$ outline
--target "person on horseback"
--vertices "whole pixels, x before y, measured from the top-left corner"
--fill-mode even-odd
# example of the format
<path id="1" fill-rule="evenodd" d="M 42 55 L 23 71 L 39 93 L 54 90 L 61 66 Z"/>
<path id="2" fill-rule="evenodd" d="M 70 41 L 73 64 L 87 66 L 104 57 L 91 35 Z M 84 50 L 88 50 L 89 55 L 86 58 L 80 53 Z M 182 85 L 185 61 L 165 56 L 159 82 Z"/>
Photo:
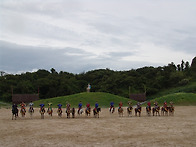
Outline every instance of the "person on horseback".
<path id="1" fill-rule="evenodd" d="M 25 113 L 26 111 L 26 107 L 25 109 L 26 105 L 23 101 L 20 105 L 21 107 L 21 112 L 23 109 Z"/>
<path id="2" fill-rule="evenodd" d="M 14 103 L 12 106 L 12 113 L 16 113 L 16 116 L 18 116 L 18 106 Z"/>
<path id="3" fill-rule="evenodd" d="M 94 110 L 97 112 L 97 109 L 99 105 L 98 106 L 98 101 L 97 103 L 96 101 Z"/>
<path id="4" fill-rule="evenodd" d="M 151 103 L 150 100 L 147 104 L 147 106 L 149 109 L 150 111 L 151 109 Z"/>
<path id="5" fill-rule="evenodd" d="M 113 100 L 110 104 L 110 112 L 113 107 L 114 109 L 114 103 Z"/>
<path id="6" fill-rule="evenodd" d="M 82 102 L 80 100 L 80 103 L 78 105 L 78 114 L 79 112 L 82 108 Z"/>
<path id="7" fill-rule="evenodd" d="M 90 112 L 90 103 L 87 103 L 86 106 L 86 110 L 89 110 Z"/>
<path id="8" fill-rule="evenodd" d="M 44 104 L 40 104 L 39 107 L 40 105 L 40 111 L 41 113 L 43 109 L 45 111 L 44 105 L 45 106 Z"/>
<path id="9" fill-rule="evenodd" d="M 67 102 L 66 108 L 66 112 L 71 110 L 71 105 L 68 103 Z"/>
<path id="10" fill-rule="evenodd" d="M 155 107 L 156 110 L 159 106 L 158 107 L 158 102 L 156 100 L 154 103 Z"/>
<path id="11" fill-rule="evenodd" d="M 141 105 L 138 101 L 137 105 L 137 109 L 141 108 Z"/>
<path id="12" fill-rule="evenodd" d="M 119 108 L 117 109 L 120 109 L 123 105 L 123 103 L 121 101 L 119 104 Z"/>
<path id="13" fill-rule="evenodd" d="M 32 101 L 29 103 L 29 108 L 30 106 L 29 111 L 30 113 L 31 111 L 34 112 L 33 105 L 34 105 Z"/>
<path id="14" fill-rule="evenodd" d="M 167 109 L 167 103 L 168 102 L 164 101 L 163 108 L 166 109 Z"/>

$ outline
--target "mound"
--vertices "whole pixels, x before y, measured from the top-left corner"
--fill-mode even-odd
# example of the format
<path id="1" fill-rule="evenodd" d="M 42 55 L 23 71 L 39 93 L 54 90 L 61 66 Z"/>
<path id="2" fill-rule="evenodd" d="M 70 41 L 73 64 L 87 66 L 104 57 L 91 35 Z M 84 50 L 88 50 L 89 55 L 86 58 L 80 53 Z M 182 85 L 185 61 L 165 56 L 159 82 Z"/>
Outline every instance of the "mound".
<path id="1" fill-rule="evenodd" d="M 102 92 L 89 92 L 91 93 L 83 92 L 85 93 L 80 93 L 72 95 L 66 96 L 58 97 L 47 99 L 42 99 L 34 102 L 35 106 L 38 107 L 40 103 L 44 103 L 45 104 L 49 103 L 53 103 L 53 106 L 56 107 L 58 106 L 56 105 L 60 103 L 64 106 L 62 107 L 65 107 L 66 103 L 70 103 L 71 105 L 71 107 L 77 107 L 79 102 L 82 101 L 83 105 L 83 106 L 87 103 L 89 102 L 93 107 L 97 100 L 97 103 L 98 101 L 100 107 L 108 107 L 110 106 L 110 102 L 113 101 L 116 107 L 117 105 L 118 107 L 119 102 L 122 101 L 125 107 L 126 105 L 127 107 L 127 102 L 131 100 L 130 99 L 126 98 L 111 94 Z M 136 101 L 132 100 L 131 101 L 133 102 L 133 105 L 136 104 Z"/>

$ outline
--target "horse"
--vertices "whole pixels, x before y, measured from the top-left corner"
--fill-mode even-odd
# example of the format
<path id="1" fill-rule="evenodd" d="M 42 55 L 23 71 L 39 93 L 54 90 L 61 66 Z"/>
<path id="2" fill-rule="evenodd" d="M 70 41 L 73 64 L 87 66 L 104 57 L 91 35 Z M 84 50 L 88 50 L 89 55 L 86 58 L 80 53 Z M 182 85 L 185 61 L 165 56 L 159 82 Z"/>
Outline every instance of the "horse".
<path id="1" fill-rule="evenodd" d="M 23 117 L 24 117 L 26 112 L 25 108 L 22 107 L 20 112 L 22 116 Z"/>
<path id="2" fill-rule="evenodd" d="M 168 116 L 168 107 L 162 107 L 161 110 L 161 114 L 164 115 Z"/>
<path id="3" fill-rule="evenodd" d="M 32 119 L 32 113 L 33 115 L 34 111 L 33 107 L 30 107 L 29 110 L 30 116 Z"/>
<path id="4" fill-rule="evenodd" d="M 110 113 L 114 113 L 115 109 L 114 107 L 110 108 L 109 109 Z"/>
<path id="5" fill-rule="evenodd" d="M 91 108 L 89 107 L 88 109 L 87 107 L 85 111 L 86 115 L 86 116 L 90 116 Z"/>
<path id="6" fill-rule="evenodd" d="M 128 107 L 127 110 L 128 116 L 132 116 L 132 110 L 133 108 L 132 107 Z"/>
<path id="7" fill-rule="evenodd" d="M 135 108 L 135 115 L 136 117 L 138 112 L 139 114 L 139 118 L 141 115 L 141 107 L 137 108 Z"/>
<path id="8" fill-rule="evenodd" d="M 93 112 L 95 118 L 98 117 L 99 119 L 99 112 L 101 112 L 101 108 L 97 108 L 97 111 L 94 107 Z"/>
<path id="9" fill-rule="evenodd" d="M 13 107 L 12 110 L 12 121 L 14 116 L 15 119 L 15 121 L 18 115 L 18 108 L 17 107 Z"/>
<path id="10" fill-rule="evenodd" d="M 58 108 L 57 112 L 59 117 L 62 117 L 62 109 L 60 108 Z"/>
<path id="11" fill-rule="evenodd" d="M 44 119 L 45 108 L 43 107 L 39 109 L 41 110 L 39 111 L 41 115 L 41 119 Z"/>
<path id="12" fill-rule="evenodd" d="M 81 115 L 83 113 L 83 109 L 82 108 L 78 110 L 78 115 Z"/>
<path id="13" fill-rule="evenodd" d="M 118 111 L 119 117 L 122 116 L 123 118 L 123 108 L 121 107 L 117 109 L 119 110 Z"/>
<path id="14" fill-rule="evenodd" d="M 161 107 L 157 106 L 152 109 L 153 115 L 154 116 L 155 111 L 156 113 L 156 117 L 158 113 L 159 117 L 160 116 L 159 112 L 160 108 Z"/>
<path id="15" fill-rule="evenodd" d="M 146 108 L 146 113 L 149 117 L 151 114 L 151 108 L 152 107 L 148 106 Z"/>
<path id="16" fill-rule="evenodd" d="M 75 118 L 75 108 L 72 108 L 71 112 L 72 114 L 72 118 Z"/>
<path id="17" fill-rule="evenodd" d="M 53 111 L 52 108 L 48 108 L 47 112 L 48 114 L 48 115 L 52 116 Z"/>
<path id="18" fill-rule="evenodd" d="M 168 106 L 169 114 L 170 116 L 174 116 L 174 108 L 175 107 L 171 106 L 169 108 Z"/>
<path id="19" fill-rule="evenodd" d="M 68 109 L 66 110 L 67 116 L 67 118 L 70 118 L 70 113 L 71 113 L 70 109 Z"/>

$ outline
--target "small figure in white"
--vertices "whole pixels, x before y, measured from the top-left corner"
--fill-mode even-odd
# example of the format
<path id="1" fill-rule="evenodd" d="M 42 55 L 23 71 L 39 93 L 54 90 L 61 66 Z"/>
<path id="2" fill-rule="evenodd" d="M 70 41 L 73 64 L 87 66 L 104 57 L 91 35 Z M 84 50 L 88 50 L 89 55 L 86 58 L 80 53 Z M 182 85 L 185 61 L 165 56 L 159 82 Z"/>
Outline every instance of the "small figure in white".
<path id="1" fill-rule="evenodd" d="M 87 87 L 87 92 L 90 92 L 91 86 L 89 83 Z"/>

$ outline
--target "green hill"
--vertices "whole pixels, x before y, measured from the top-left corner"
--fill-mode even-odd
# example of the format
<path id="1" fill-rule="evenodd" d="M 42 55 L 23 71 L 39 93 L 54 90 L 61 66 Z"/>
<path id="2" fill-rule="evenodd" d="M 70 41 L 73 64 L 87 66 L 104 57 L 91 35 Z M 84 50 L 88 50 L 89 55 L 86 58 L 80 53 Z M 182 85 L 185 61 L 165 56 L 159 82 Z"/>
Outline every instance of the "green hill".
<path id="1" fill-rule="evenodd" d="M 165 100 L 166 101 L 167 101 L 168 104 L 171 100 L 174 104 L 175 105 L 181 105 L 185 106 L 192 105 L 196 105 L 196 94 L 194 93 L 172 93 L 174 94 L 169 94 L 158 98 L 152 99 L 151 102 L 157 101 L 161 106 Z"/>
<path id="2" fill-rule="evenodd" d="M 115 107 L 118 106 L 119 102 L 122 101 L 125 107 L 126 105 L 127 107 L 127 102 L 131 99 L 129 99 L 119 96 L 107 93 L 101 92 L 92 92 L 88 93 L 86 92 L 82 92 L 84 93 L 80 93 L 72 95 L 66 96 L 58 97 L 47 99 L 42 99 L 34 102 L 36 108 L 37 107 L 38 107 L 40 103 L 44 103 L 46 106 L 48 103 L 52 103 L 53 105 L 53 107 L 57 107 L 57 104 L 61 103 L 63 106 L 64 108 L 66 104 L 68 101 L 71 105 L 71 107 L 77 107 L 79 102 L 82 101 L 83 107 L 89 102 L 93 108 L 96 101 L 98 102 L 100 107 L 108 107 L 110 106 L 110 102 L 113 101 L 115 105 Z M 134 106 L 136 104 L 136 103 L 137 102 L 132 100 Z"/>

